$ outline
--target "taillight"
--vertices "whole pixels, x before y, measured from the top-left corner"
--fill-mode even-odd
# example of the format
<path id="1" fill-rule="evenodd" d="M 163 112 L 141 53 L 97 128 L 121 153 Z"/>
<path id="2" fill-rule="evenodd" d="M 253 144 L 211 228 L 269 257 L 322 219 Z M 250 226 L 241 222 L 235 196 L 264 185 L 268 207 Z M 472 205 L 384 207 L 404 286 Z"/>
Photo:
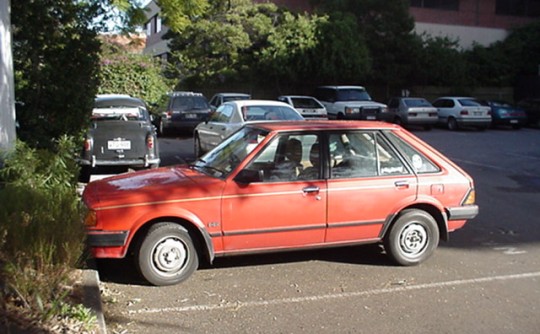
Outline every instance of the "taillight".
<path id="1" fill-rule="evenodd" d="M 469 115 L 469 112 L 466 110 L 462 110 L 460 113 L 460 115 Z"/>
<path id="2" fill-rule="evenodd" d="M 171 118 L 173 113 L 171 112 L 173 111 L 167 111 L 166 113 L 166 117 L 169 118 Z"/>
<path id="3" fill-rule="evenodd" d="M 148 135 L 146 140 L 147 148 L 151 150 L 152 149 L 154 148 L 154 137 L 150 135 Z"/>
<path id="4" fill-rule="evenodd" d="M 84 150 L 86 151 L 90 151 L 92 150 L 93 142 L 91 138 L 86 138 L 84 141 Z"/>
<path id="5" fill-rule="evenodd" d="M 467 196 L 464 200 L 462 205 L 474 205 L 475 203 L 475 190 L 473 189 L 471 189 L 467 195 Z"/>

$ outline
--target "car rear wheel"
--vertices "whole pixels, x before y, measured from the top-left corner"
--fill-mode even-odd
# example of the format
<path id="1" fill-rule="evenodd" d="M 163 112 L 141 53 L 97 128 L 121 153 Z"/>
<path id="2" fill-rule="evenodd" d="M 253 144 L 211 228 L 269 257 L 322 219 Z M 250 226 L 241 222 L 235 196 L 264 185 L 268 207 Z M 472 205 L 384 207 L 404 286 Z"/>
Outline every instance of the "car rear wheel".
<path id="1" fill-rule="evenodd" d="M 189 232 L 183 227 L 173 223 L 159 223 L 151 227 L 142 241 L 138 250 L 136 250 L 136 264 L 143 277 L 149 282 L 154 285 L 160 286 L 177 284 L 185 280 L 192 275 L 194 271 L 198 268 L 199 261 L 197 251 Z"/>
<path id="2" fill-rule="evenodd" d="M 164 125 L 162 120 L 160 118 L 159 125 L 158 129 L 159 135 L 164 137 L 168 134 L 167 131 L 167 130 Z"/>
<path id="3" fill-rule="evenodd" d="M 424 211 L 415 209 L 410 209 L 402 212 L 392 226 L 384 241 L 385 249 L 389 257 L 397 263 L 406 266 L 416 265 L 424 261 L 431 256 L 438 245 L 439 241 L 439 232 L 437 224 L 435 220 L 431 215 Z"/>
<path id="4" fill-rule="evenodd" d="M 459 127 L 455 118 L 451 117 L 449 117 L 447 121 L 447 126 L 449 130 L 454 131 L 458 130 Z"/>

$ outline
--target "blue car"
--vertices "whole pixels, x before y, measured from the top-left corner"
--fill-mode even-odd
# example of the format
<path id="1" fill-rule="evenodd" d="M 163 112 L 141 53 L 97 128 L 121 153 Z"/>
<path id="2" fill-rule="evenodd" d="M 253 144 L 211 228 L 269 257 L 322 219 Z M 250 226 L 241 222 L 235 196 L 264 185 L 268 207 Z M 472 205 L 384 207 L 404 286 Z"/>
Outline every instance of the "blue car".
<path id="1" fill-rule="evenodd" d="M 527 115 L 523 109 L 504 101 L 492 100 L 478 100 L 482 105 L 489 106 L 491 109 L 492 121 L 491 125 L 494 127 L 499 126 L 510 126 L 514 129 L 519 129 L 527 124 Z"/>

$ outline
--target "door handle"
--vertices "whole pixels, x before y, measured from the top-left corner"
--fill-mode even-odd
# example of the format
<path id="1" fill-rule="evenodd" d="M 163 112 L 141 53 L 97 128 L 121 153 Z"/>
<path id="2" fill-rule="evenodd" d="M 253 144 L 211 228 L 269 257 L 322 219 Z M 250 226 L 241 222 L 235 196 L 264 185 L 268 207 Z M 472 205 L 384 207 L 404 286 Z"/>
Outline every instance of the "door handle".
<path id="1" fill-rule="evenodd" d="M 396 181 L 395 183 L 395 187 L 400 188 L 409 188 L 409 182 L 407 181 L 401 180 L 403 181 Z"/>
<path id="2" fill-rule="evenodd" d="M 308 186 L 304 188 L 301 190 L 305 193 L 318 193 L 320 190 L 320 188 L 316 186 Z"/>

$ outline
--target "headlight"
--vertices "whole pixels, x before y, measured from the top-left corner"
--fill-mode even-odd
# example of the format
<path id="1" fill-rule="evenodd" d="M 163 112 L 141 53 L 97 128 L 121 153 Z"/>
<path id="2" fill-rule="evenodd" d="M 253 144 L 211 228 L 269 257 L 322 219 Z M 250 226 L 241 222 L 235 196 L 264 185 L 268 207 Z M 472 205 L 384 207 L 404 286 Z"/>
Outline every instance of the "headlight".
<path id="1" fill-rule="evenodd" d="M 345 113 L 348 114 L 358 113 L 360 112 L 360 108 L 346 107 L 345 108 Z"/>

